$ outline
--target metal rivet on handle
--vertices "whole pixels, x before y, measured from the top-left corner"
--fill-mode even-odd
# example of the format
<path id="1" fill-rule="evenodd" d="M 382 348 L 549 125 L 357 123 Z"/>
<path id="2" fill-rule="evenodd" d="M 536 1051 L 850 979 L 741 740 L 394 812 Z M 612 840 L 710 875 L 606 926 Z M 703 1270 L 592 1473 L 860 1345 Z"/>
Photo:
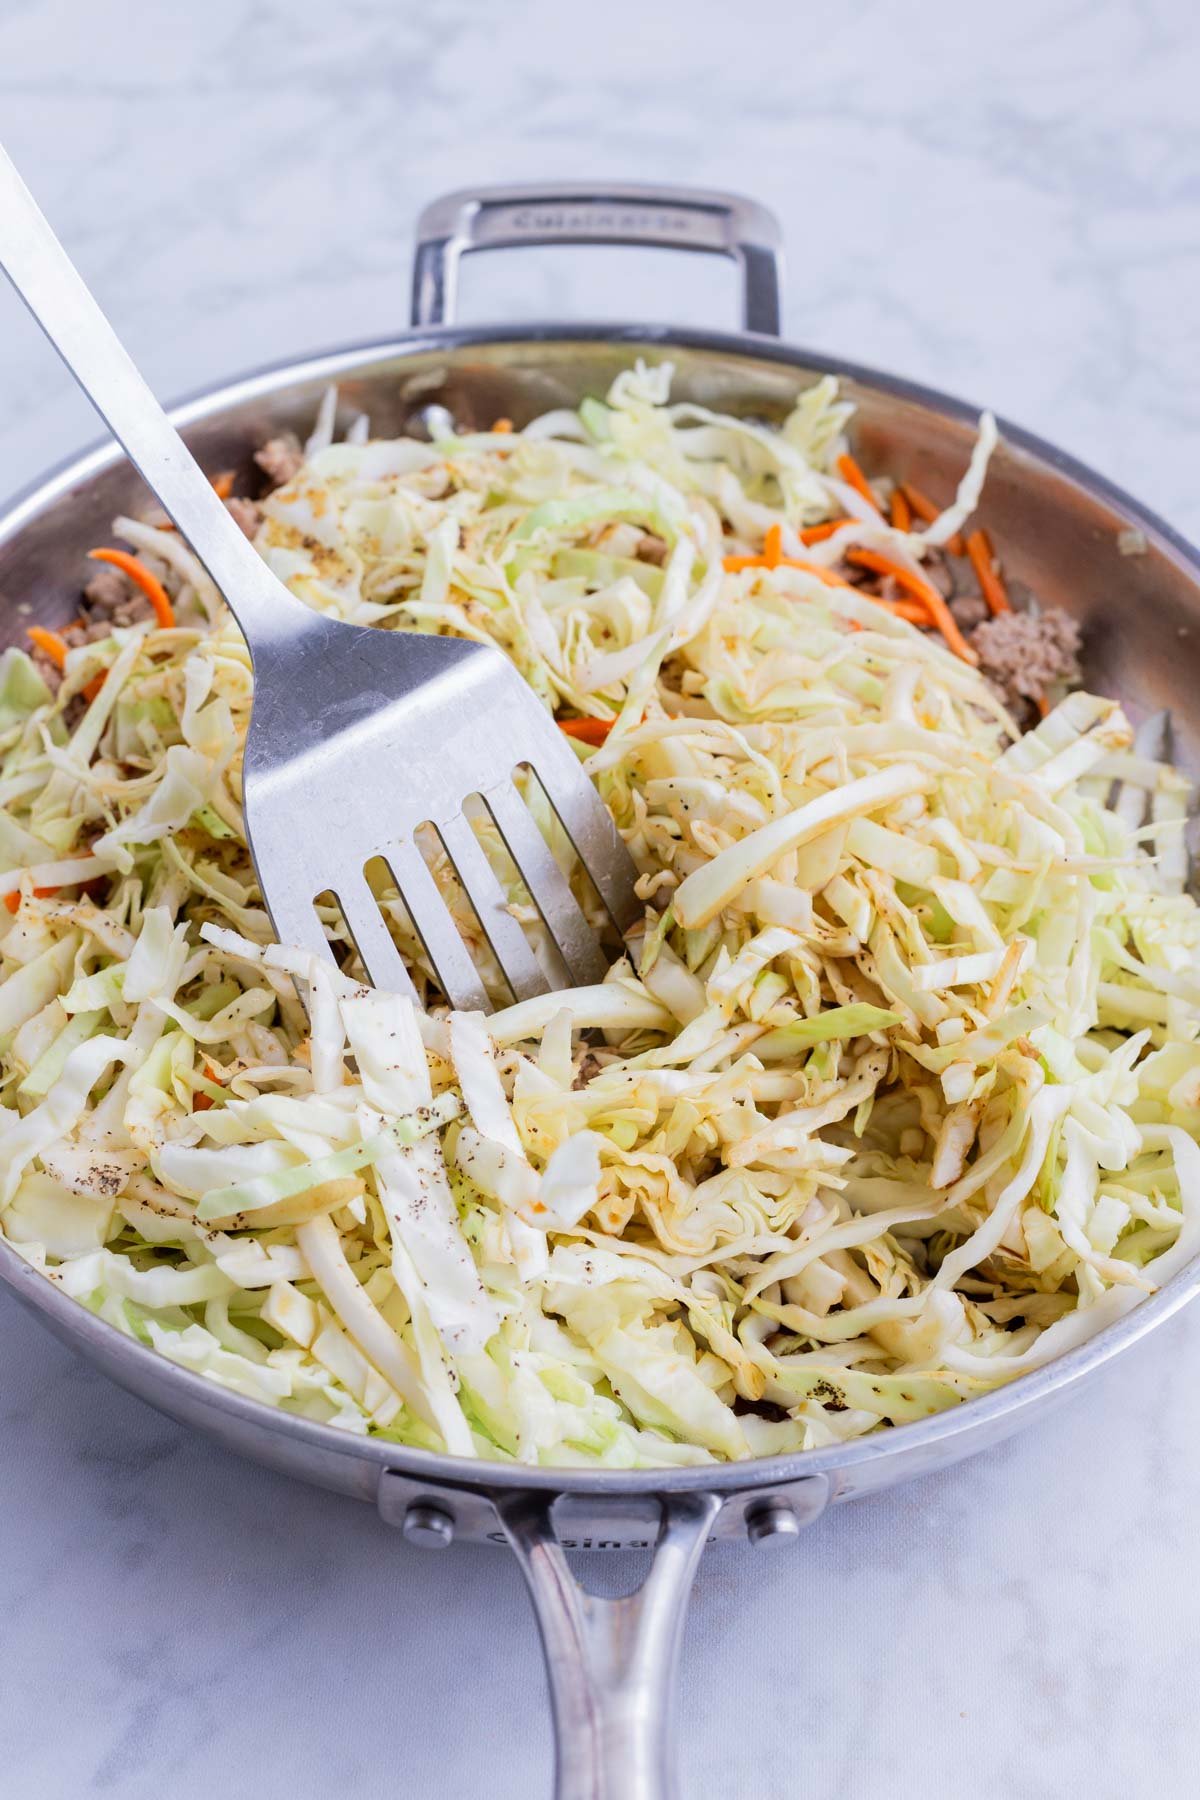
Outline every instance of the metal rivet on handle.
<path id="1" fill-rule="evenodd" d="M 750 1542 L 757 1547 L 791 1542 L 799 1536 L 800 1525 L 793 1507 L 784 1499 L 775 1497 L 757 1503 L 748 1509 L 745 1515 L 746 1531 Z"/>
<path id="2" fill-rule="evenodd" d="M 443 1549 L 449 1547 L 454 1537 L 455 1522 L 450 1513 L 443 1508 L 430 1502 L 417 1501 L 410 1505 L 405 1513 L 401 1527 L 404 1537 L 413 1544 L 426 1549 Z"/>

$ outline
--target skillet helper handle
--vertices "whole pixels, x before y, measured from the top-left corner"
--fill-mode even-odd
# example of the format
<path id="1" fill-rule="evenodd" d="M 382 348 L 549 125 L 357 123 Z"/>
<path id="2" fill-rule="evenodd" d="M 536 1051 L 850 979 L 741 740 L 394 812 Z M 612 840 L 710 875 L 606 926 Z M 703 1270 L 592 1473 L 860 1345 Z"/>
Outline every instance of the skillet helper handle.
<path id="1" fill-rule="evenodd" d="M 519 1560 L 533 1600 L 544 1647 L 556 1732 L 556 1800 L 677 1800 L 672 1739 L 673 1690 L 684 1619 L 698 1561 L 722 1502 L 717 1495 L 686 1493 L 662 1497 L 660 1527 L 651 1569 L 641 1587 L 628 1596 L 610 1600 L 588 1593 L 573 1575 L 553 1529 L 550 1496 L 518 1493 L 495 1502 L 502 1527 Z"/>
<path id="2" fill-rule="evenodd" d="M 759 203 L 730 192 L 637 184 L 553 183 L 458 190 L 426 206 L 418 222 L 413 278 L 412 325 L 418 328 L 454 322 L 458 269 L 462 256 L 484 250 L 535 245 L 595 244 L 640 245 L 717 254 L 736 260 L 742 271 L 744 329 L 771 336 L 780 335 L 781 231 L 775 216 Z"/>

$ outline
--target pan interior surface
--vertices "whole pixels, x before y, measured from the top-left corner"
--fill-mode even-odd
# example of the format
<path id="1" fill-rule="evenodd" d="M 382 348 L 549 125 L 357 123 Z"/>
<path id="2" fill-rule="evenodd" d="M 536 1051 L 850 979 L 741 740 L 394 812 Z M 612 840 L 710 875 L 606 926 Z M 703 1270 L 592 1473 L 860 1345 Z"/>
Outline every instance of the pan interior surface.
<path id="1" fill-rule="evenodd" d="M 784 419 L 800 391 L 831 371 L 856 409 L 850 435 L 867 473 L 887 473 L 948 500 L 968 462 L 978 419 L 973 409 L 869 371 L 839 369 L 766 340 L 672 333 L 648 327 L 533 329 L 503 335 L 448 330 L 272 369 L 199 398 L 176 412 L 189 445 L 205 468 L 251 471 L 254 449 L 281 430 L 306 435 L 326 386 L 337 382 L 341 424 L 366 411 L 374 437 L 420 433 L 426 408 L 444 406 L 465 430 L 508 416 L 518 428 L 540 413 L 600 394 L 635 357 L 674 363 L 673 397 L 773 423 Z M 683 1471 L 614 1472 L 486 1469 L 317 1426 L 220 1390 L 112 1330 L 41 1278 L 0 1242 L 0 1275 L 60 1333 L 153 1404 L 226 1439 L 246 1454 L 332 1487 L 374 1499 L 382 1468 L 396 1468 L 498 1488 L 518 1483 L 602 1495 L 700 1487 L 728 1490 L 828 1475 L 839 1493 L 859 1492 L 960 1456 L 1012 1431 L 1034 1404 L 1060 1391 L 1176 1309 L 1200 1284 L 1195 1265 L 1109 1330 L 1058 1362 L 948 1414 L 798 1457 Z M 1176 535 L 1137 503 L 1048 447 L 1003 425 L 977 518 L 1001 547 L 1013 597 L 1065 608 L 1083 625 L 1085 685 L 1120 700 L 1134 722 L 1165 707 L 1173 721 L 1172 761 L 1200 777 L 1200 560 Z M 81 459 L 15 504 L 0 523 L 0 645 L 22 641 L 29 623 L 60 624 L 76 614 L 88 547 L 107 538 L 114 515 L 148 509 L 148 491 L 114 448 Z"/>

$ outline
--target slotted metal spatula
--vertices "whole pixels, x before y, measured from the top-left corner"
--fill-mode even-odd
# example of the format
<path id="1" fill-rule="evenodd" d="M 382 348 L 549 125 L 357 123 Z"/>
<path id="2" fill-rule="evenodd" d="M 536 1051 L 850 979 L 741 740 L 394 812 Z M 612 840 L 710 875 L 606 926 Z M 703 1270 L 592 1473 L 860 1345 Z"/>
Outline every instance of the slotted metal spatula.
<path id="1" fill-rule="evenodd" d="M 405 992 L 412 986 L 363 869 L 377 856 L 385 860 L 447 997 L 459 1008 L 489 1005 L 479 972 L 414 838 L 422 824 L 434 825 L 507 982 L 518 1000 L 550 986 L 463 809 L 478 795 L 490 812 L 565 965 L 563 981 L 600 981 L 608 960 L 513 781 L 516 769 L 531 766 L 616 925 L 624 930 L 639 915 L 633 863 L 570 745 L 501 652 L 472 642 L 352 626 L 310 610 L 270 572 L 228 514 L 128 356 L 9 160 L 0 148 L 0 265 L 223 594 L 250 644 L 256 690 L 245 754 L 243 803 L 258 880 L 280 941 L 331 954 L 314 899 L 332 890 L 374 984 Z"/>

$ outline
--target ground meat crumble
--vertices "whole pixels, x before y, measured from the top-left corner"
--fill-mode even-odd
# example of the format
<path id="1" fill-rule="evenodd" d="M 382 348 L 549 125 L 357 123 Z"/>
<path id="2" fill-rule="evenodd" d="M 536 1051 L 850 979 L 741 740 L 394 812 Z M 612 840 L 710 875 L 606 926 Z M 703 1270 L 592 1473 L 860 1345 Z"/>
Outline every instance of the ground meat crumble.
<path id="1" fill-rule="evenodd" d="M 969 641 L 980 656 L 981 671 L 996 686 L 1021 724 L 1047 689 L 1060 684 L 1076 684 L 1081 678 L 1079 659 L 1081 633 L 1079 623 L 1062 609 L 1050 608 L 1037 612 L 1007 612 L 984 620 L 973 632 Z"/>
<path id="2" fill-rule="evenodd" d="M 294 478 L 304 463 L 304 451 L 298 437 L 289 432 L 268 439 L 254 455 L 254 461 L 267 477 L 272 487 L 284 486 Z"/>
<path id="3" fill-rule="evenodd" d="M 255 537 L 261 521 L 261 511 L 257 503 L 247 498 L 235 496 L 226 501 L 226 508 L 247 538 L 251 539 Z"/>

